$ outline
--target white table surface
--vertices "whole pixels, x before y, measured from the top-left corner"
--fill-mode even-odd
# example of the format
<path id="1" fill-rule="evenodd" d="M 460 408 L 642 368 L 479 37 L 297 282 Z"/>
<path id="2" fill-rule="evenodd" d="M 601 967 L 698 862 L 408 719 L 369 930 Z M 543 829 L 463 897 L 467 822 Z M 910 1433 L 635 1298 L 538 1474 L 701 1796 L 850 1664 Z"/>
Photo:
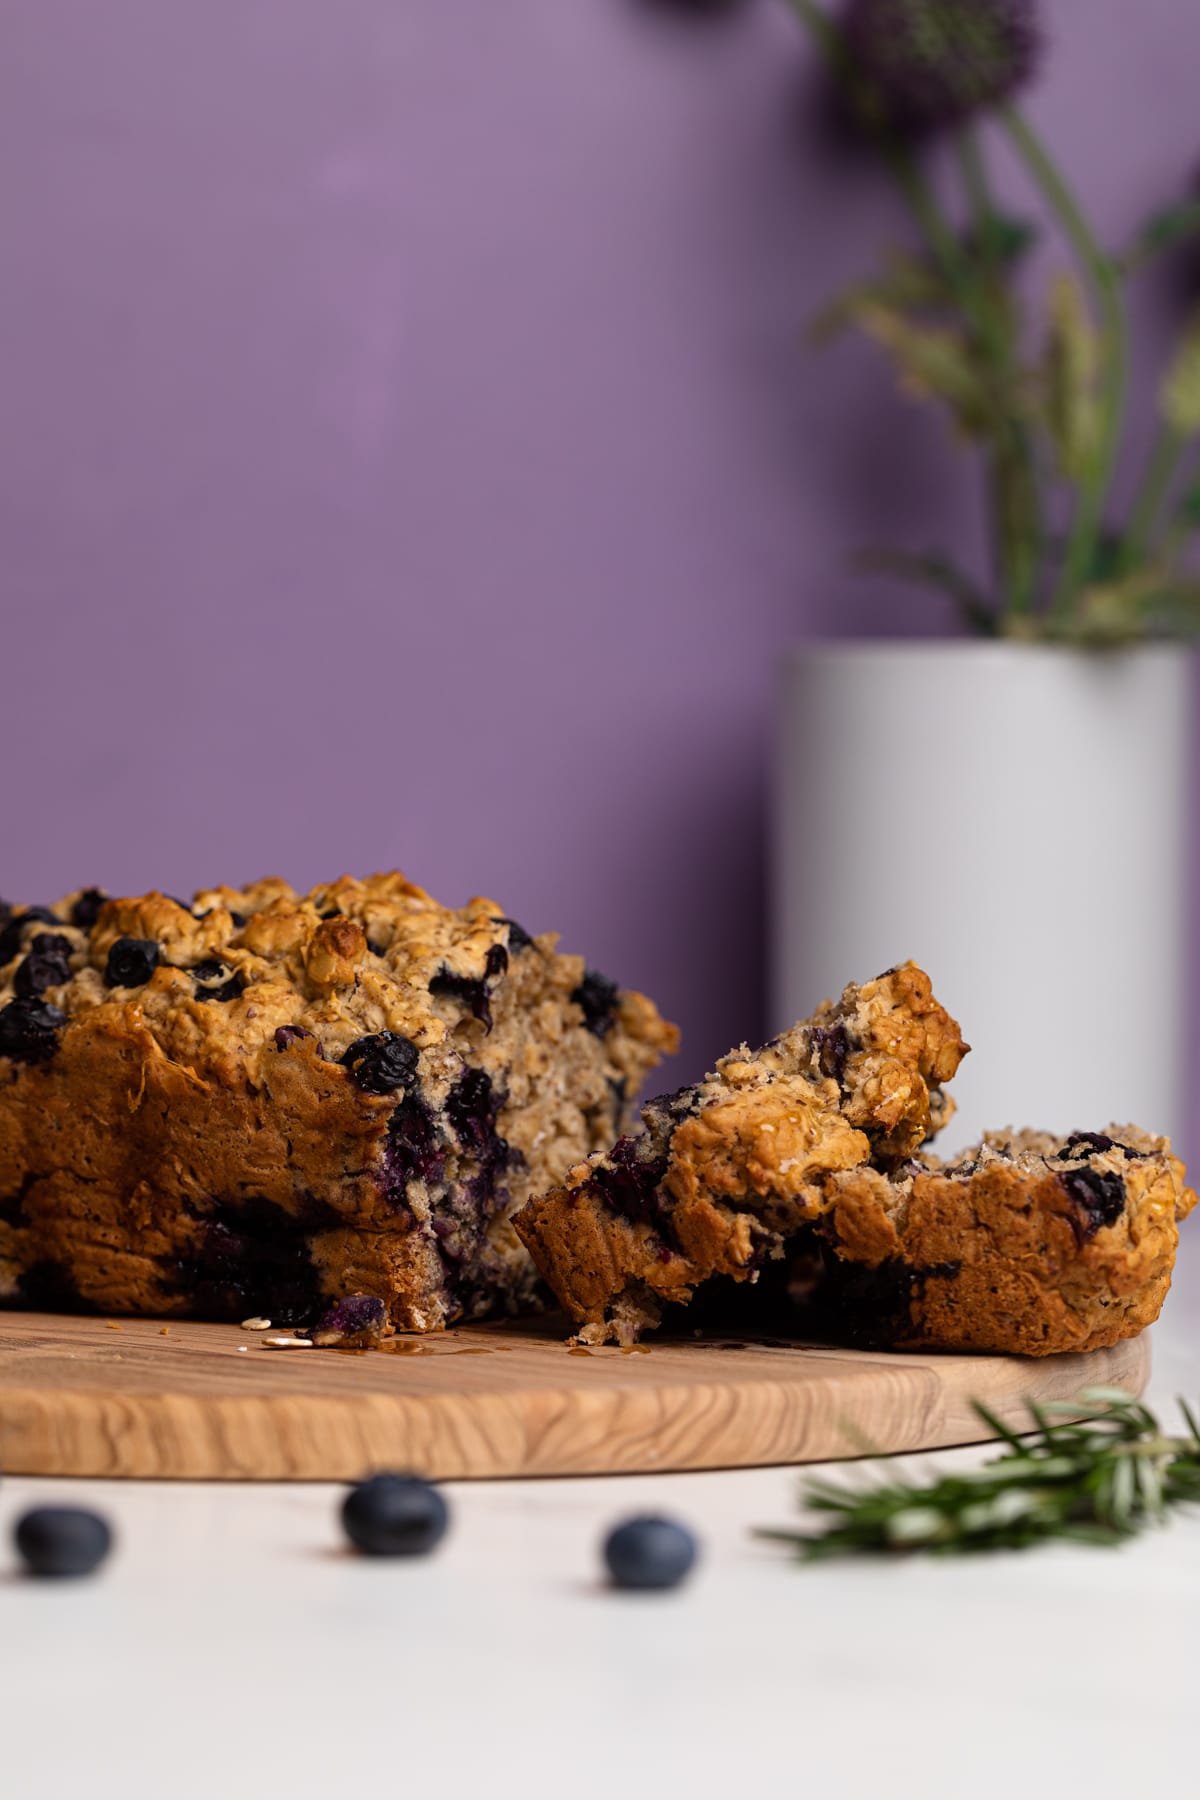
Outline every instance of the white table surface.
<path id="1" fill-rule="evenodd" d="M 217 1796 L 371 1800 L 376 1796 L 584 1797 L 862 1795 L 989 1800 L 991 1796 L 1143 1796 L 1158 1782 L 1196 1793 L 1200 1627 L 1200 1517 L 1185 1519 L 1117 1551 L 1065 1548 L 976 1559 L 798 1566 L 749 1535 L 752 1525 L 791 1521 L 801 1475 L 791 1468 L 758 1471 L 450 1485 L 453 1530 L 434 1557 L 410 1563 L 360 1559 L 342 1548 L 334 1486 L 111 1483 L 8 1478 L 0 1488 L 0 1788 L 4 1800 L 197 1800 Z M 597 1546 L 608 1523 L 643 1508 L 668 1511 L 691 1523 L 703 1539 L 703 1563 L 687 1589 L 669 1596 L 622 1596 L 601 1586 Z M 105 1511 L 119 1534 L 119 1548 L 98 1578 L 58 1584 L 19 1577 L 9 1546 L 10 1524 L 30 1504 L 78 1501 Z M 1178 1391 L 1200 1396 L 1200 1335 L 1167 1322 L 1156 1330 L 1152 1399 L 1166 1410 Z M 931 1466 L 979 1460 L 982 1450 L 917 1459 Z"/>

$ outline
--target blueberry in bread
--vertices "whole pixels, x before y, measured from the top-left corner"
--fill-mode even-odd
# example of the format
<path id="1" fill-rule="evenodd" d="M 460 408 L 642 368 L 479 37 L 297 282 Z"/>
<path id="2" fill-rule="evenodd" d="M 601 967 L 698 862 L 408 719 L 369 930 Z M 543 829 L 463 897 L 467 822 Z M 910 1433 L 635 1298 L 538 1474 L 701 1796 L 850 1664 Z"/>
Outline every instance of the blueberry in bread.
<path id="1" fill-rule="evenodd" d="M 953 1105 L 944 1090 L 967 1050 L 956 1023 L 934 997 L 925 972 L 908 962 L 845 994 L 755 1053 L 742 1046 L 725 1057 L 705 1082 L 650 1101 L 642 1111 L 642 1130 L 572 1169 L 562 1185 L 530 1200 L 514 1219 L 517 1231 L 585 1342 L 630 1342 L 658 1322 L 667 1303 L 686 1304 L 700 1285 L 718 1276 L 751 1283 L 824 1208 L 827 1178 L 868 1165 L 884 1169 L 900 1165 L 949 1117 Z"/>
<path id="2" fill-rule="evenodd" d="M 510 1223 L 514 1209 L 620 1134 L 641 1081 L 678 1037 L 650 1003 L 557 951 L 553 935 L 532 936 L 485 899 L 449 910 L 398 874 L 337 882 L 300 896 L 280 880 L 201 892 L 192 904 L 159 893 L 117 900 L 89 888 L 52 907 L 0 907 L 0 1298 L 11 1304 L 231 1319 L 259 1313 L 277 1324 L 319 1324 L 332 1341 L 371 1341 L 385 1329 L 423 1330 L 530 1302 L 535 1272 Z M 358 1310 L 335 1310 L 350 1295 Z"/>

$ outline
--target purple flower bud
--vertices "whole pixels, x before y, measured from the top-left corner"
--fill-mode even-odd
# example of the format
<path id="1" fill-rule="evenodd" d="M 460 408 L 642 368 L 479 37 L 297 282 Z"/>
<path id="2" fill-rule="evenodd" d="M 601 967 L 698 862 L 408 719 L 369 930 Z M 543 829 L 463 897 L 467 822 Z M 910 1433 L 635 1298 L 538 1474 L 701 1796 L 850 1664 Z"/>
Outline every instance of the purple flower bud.
<path id="1" fill-rule="evenodd" d="M 1035 0 L 848 0 L 843 19 L 847 48 L 894 128 L 908 136 L 922 135 L 951 127 L 1009 98 L 1034 75 L 1042 42 Z"/>

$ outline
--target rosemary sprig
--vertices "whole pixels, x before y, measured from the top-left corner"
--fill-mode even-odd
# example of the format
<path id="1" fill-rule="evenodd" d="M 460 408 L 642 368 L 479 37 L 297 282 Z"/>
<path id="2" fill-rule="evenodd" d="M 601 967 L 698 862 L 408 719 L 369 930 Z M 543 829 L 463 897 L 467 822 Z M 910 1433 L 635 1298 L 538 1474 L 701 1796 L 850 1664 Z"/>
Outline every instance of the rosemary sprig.
<path id="1" fill-rule="evenodd" d="M 1180 1400 L 1188 1435 L 1166 1436 L 1153 1412 L 1120 1388 L 1093 1388 L 1081 1394 L 1077 1403 L 1027 1403 L 1033 1431 L 1021 1436 L 976 1401 L 975 1414 L 1006 1443 L 1001 1454 L 979 1468 L 926 1481 L 886 1480 L 855 1486 L 813 1481 L 804 1495 L 805 1504 L 829 1521 L 818 1531 L 764 1530 L 755 1535 L 788 1544 L 807 1562 L 845 1554 L 926 1551 L 944 1554 L 1019 1548 L 1054 1539 L 1111 1546 L 1134 1536 L 1176 1504 L 1200 1501 L 1200 1422 Z"/>

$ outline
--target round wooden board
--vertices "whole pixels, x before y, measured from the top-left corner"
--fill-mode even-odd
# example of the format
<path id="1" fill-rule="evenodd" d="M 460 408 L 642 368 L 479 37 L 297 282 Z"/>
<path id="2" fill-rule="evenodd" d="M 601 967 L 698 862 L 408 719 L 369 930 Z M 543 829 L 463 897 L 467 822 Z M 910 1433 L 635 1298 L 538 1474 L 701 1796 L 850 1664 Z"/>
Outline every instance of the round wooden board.
<path id="1" fill-rule="evenodd" d="M 988 1438 L 969 1401 L 977 1397 L 1008 1423 L 1024 1424 L 1023 1400 L 1072 1400 L 1087 1386 L 1114 1385 L 1140 1393 L 1149 1374 L 1149 1343 L 1144 1336 L 1104 1351 L 1042 1359 L 858 1352 L 774 1342 L 658 1340 L 636 1350 L 571 1351 L 547 1321 L 462 1329 L 421 1339 L 396 1339 L 386 1353 L 267 1349 L 262 1334 L 215 1325 L 10 1314 L 0 1315 L 0 1469 L 13 1474 L 242 1480 L 353 1479 L 380 1467 L 404 1468 L 440 1479 L 643 1472 L 815 1461 L 877 1451 L 914 1451 Z"/>

